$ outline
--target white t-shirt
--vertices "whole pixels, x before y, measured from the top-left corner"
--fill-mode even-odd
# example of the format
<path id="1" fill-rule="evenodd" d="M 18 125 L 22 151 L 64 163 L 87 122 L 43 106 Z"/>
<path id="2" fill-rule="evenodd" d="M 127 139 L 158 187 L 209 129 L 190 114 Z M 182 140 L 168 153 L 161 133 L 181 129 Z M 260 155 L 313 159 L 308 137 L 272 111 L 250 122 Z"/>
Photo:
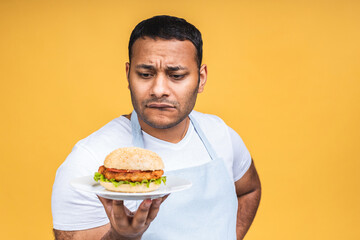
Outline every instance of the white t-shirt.
<path id="1" fill-rule="evenodd" d="M 102 205 L 95 194 L 77 191 L 72 188 L 69 184 L 70 180 L 75 178 L 94 174 L 103 163 L 106 156 L 112 151 L 120 147 L 127 147 L 132 146 L 131 124 L 130 120 L 123 116 L 120 116 L 86 138 L 77 143 L 65 161 L 57 171 L 53 187 L 52 198 L 52 204 L 53 226 L 55 229 L 68 231 L 89 229 L 107 224 L 109 222 Z M 221 119 L 213 115 L 204 114 L 192 111 L 218 156 L 222 158 L 228 171 L 229 175 L 234 182 L 240 179 L 248 169 L 251 163 L 251 157 L 249 152 L 238 134 L 224 123 Z M 178 143 L 170 143 L 156 138 L 144 132 L 143 133 L 145 148 L 153 151 L 160 155 L 165 165 L 164 172 L 201 165 L 211 160 L 209 154 L 191 123 L 184 138 Z M 126 205 L 132 211 L 136 209 L 135 202 L 127 202 Z"/>

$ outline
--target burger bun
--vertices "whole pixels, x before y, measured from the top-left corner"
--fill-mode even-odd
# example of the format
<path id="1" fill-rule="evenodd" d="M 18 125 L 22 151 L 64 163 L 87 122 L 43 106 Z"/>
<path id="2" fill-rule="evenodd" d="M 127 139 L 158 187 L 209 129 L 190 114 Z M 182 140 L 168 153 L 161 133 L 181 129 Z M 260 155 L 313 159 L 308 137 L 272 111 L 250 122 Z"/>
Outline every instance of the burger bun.
<path id="1" fill-rule="evenodd" d="M 104 162 L 104 166 L 107 168 L 137 170 L 147 171 L 162 170 L 164 166 L 163 162 L 159 155 L 149 150 L 136 147 L 123 147 L 125 148 L 120 148 L 113 151 L 107 156 Z"/>
<path id="2" fill-rule="evenodd" d="M 149 186 L 148 188 L 146 183 L 140 184 L 133 186 L 129 184 L 122 184 L 117 187 L 116 188 L 112 182 L 104 182 L 100 181 L 100 184 L 106 189 L 110 191 L 118 192 L 131 193 L 142 193 L 154 191 L 160 188 L 160 184 L 157 184 L 153 182 L 152 181 Z"/>

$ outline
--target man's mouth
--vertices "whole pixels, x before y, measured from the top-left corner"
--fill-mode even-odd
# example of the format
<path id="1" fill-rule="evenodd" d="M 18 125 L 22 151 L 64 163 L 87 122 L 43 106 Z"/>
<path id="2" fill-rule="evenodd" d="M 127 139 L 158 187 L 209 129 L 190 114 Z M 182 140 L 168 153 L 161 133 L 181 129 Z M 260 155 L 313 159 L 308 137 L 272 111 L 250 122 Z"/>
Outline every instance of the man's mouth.
<path id="1" fill-rule="evenodd" d="M 168 108 L 175 108 L 175 106 L 171 104 L 165 103 L 150 103 L 146 105 L 146 107 L 151 108 L 167 109 Z"/>

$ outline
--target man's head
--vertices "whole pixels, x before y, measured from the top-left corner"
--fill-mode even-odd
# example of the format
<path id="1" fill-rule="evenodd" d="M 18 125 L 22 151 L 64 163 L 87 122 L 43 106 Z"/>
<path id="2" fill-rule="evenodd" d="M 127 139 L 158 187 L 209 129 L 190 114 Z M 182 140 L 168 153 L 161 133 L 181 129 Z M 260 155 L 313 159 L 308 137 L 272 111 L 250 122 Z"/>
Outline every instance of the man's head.
<path id="1" fill-rule="evenodd" d="M 200 68 L 202 60 L 202 45 L 203 47 L 202 37 L 200 31 L 196 27 L 189 23 L 185 19 L 164 15 L 159 16 L 155 16 L 149 19 L 144 20 L 137 25 L 133 30 L 130 37 L 128 48 L 129 57 L 129 61 L 131 64 L 132 53 L 132 49 L 133 45 L 137 39 L 147 37 L 153 39 L 160 39 L 169 40 L 174 39 L 182 41 L 189 40 L 194 45 L 196 49 L 196 53 L 195 57 L 199 68 Z"/>
<path id="2" fill-rule="evenodd" d="M 196 28 L 189 24 L 184 20 L 167 16 L 159 16 L 144 21 L 135 27 L 130 39 L 129 48 L 130 63 L 126 63 L 126 69 L 133 106 L 138 115 L 140 121 L 146 124 L 152 128 L 161 129 L 168 129 L 176 126 L 186 118 L 194 107 L 198 93 L 202 92 L 207 78 L 207 69 L 206 65 L 198 66 L 201 62 L 201 48 L 202 44 L 200 32 Z M 194 35 L 201 39 L 198 41 L 200 52 L 192 40 L 197 41 L 195 38 L 191 40 L 184 36 L 191 35 L 189 28 L 195 29 L 199 33 Z"/>

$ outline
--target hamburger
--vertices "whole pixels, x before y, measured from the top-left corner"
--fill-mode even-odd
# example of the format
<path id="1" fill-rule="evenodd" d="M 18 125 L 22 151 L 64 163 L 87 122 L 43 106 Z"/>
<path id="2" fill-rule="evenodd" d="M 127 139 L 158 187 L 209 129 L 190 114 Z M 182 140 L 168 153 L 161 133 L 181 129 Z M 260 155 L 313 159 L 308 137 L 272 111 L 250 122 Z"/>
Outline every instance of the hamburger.
<path id="1" fill-rule="evenodd" d="M 100 166 L 98 172 L 95 173 L 94 180 L 99 181 L 104 188 L 111 191 L 133 193 L 148 192 L 153 191 L 159 188 L 162 182 L 166 183 L 166 178 L 163 174 L 164 165 L 162 160 L 159 155 L 152 151 L 136 147 L 126 147 L 124 148 L 120 148 L 113 151 L 105 158 L 104 165 Z"/>

